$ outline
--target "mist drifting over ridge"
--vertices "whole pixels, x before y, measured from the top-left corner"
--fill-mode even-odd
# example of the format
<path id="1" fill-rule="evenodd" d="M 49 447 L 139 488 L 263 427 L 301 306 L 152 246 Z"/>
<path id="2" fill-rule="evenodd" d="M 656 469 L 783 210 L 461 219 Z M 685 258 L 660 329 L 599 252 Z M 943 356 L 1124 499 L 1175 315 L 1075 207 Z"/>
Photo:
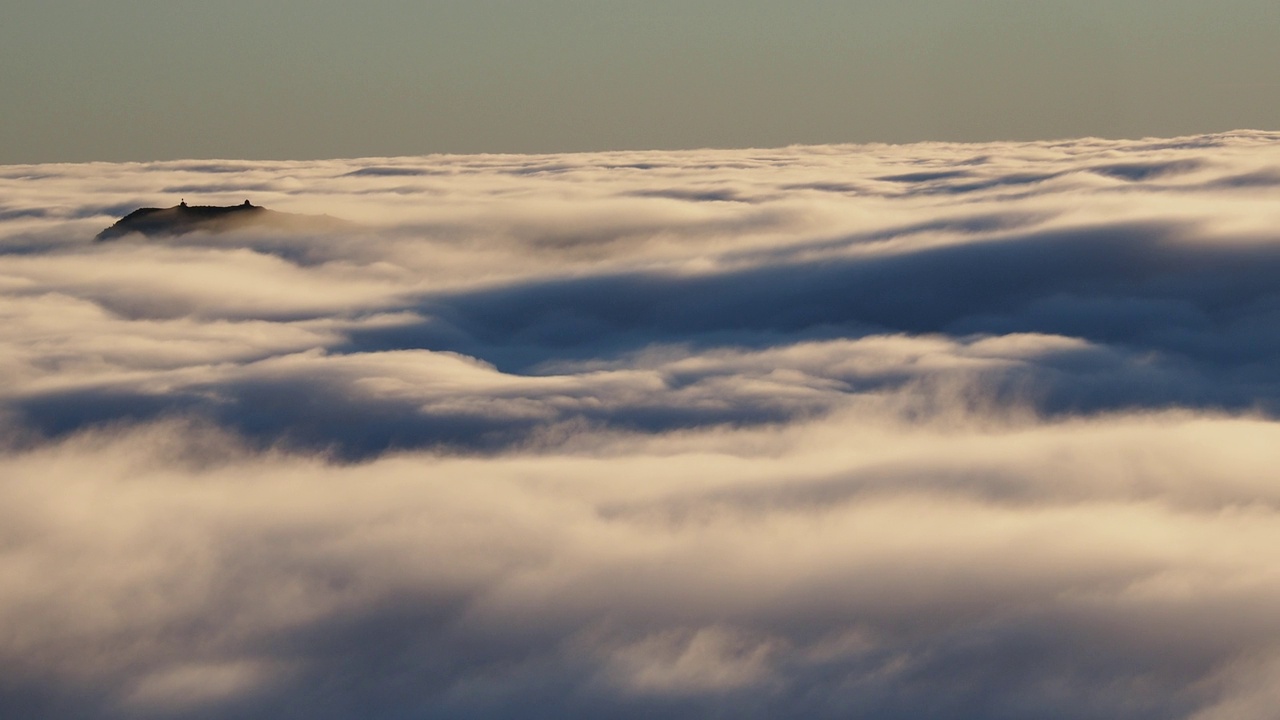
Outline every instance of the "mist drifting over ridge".
<path id="1" fill-rule="evenodd" d="M 32 718 L 484 717 L 1267 718 L 1280 685 L 1280 488 L 1274 468 L 1280 441 L 1280 133 L 1242 132 L 1164 140 L 802 147 L 761 150 L 417 157 L 300 162 L 205 161 L 0 167 L 0 416 L 6 440 L 0 465 L 0 715 Z M 135 207 L 172 205 L 178 197 L 208 205 L 256 204 L 291 213 L 332 215 L 360 225 L 340 232 L 239 231 L 91 242 L 95 234 Z"/>

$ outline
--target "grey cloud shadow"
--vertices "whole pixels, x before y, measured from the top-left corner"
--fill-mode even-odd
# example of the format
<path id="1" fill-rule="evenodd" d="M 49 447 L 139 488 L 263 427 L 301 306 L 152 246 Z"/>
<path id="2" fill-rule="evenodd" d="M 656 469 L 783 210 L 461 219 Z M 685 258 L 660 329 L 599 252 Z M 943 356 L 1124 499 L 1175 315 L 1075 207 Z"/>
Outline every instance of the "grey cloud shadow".
<path id="1" fill-rule="evenodd" d="M 204 404 L 205 400 L 194 393 L 173 393 L 157 394 L 115 389 L 92 389 L 37 394 L 10 402 L 10 408 L 16 412 L 23 428 L 38 434 L 36 438 L 24 438 L 20 444 L 67 436 L 80 430 L 97 427 L 126 426 L 189 413 Z"/>
<path id="2" fill-rule="evenodd" d="M 778 423 L 794 418 L 798 414 L 765 402 L 727 402 L 717 407 L 634 403 L 612 406 L 590 402 L 556 404 L 546 397 L 531 397 L 544 411 L 538 416 L 504 413 L 500 410 L 468 412 L 441 410 L 418 398 L 391 399 L 362 396 L 341 383 L 300 373 L 289 378 L 241 380 L 195 386 L 161 395 L 123 390 L 84 389 L 37 394 L 9 403 L 20 427 L 32 434 L 25 444 L 48 441 L 93 428 L 133 425 L 177 417 L 208 422 L 234 433 L 256 449 L 278 449 L 306 453 L 322 453 L 340 462 L 360 462 L 394 451 L 421 450 L 470 454 L 491 454 L 522 447 L 540 438 L 590 429 L 648 433 L 717 426 L 737 427 Z"/>
<path id="3" fill-rule="evenodd" d="M 428 319 L 416 327 L 354 333 L 346 350 L 412 347 L 457 351 L 482 358 L 509 372 L 525 372 L 538 363 L 575 356 L 601 356 L 639 348 L 654 342 L 705 344 L 706 338 L 759 338 L 766 346 L 786 337 L 851 337 L 883 332 L 959 334 L 1025 332 L 1072 334 L 1092 341 L 1178 354 L 1209 362 L 1265 362 L 1277 353 L 1275 332 L 1222 348 L 1215 334 L 1254 314 L 1252 325 L 1265 332 L 1277 291 L 1274 279 L 1280 271 L 1280 247 L 1258 243 L 1192 243 L 1179 240 L 1187 229 L 1168 224 L 1148 223 L 1037 232 L 1004 239 L 933 248 L 889 256 L 775 264 L 722 273 L 687 276 L 633 273 L 542 281 L 461 293 L 423 296 L 416 309 Z"/>
<path id="4" fill-rule="evenodd" d="M 0 178 L 8 180 L 16 180 L 33 181 L 65 177 L 65 173 L 51 171 L 45 168 L 40 172 L 36 172 L 33 167 L 31 170 L 25 169 L 17 170 L 10 172 L 0 172 Z"/>
<path id="5" fill-rule="evenodd" d="M 40 219 L 48 217 L 50 213 L 45 208 L 7 208 L 5 209 L 0 209 L 0 222 L 13 220 L 28 219 Z"/>
<path id="6" fill-rule="evenodd" d="M 404 177 L 427 176 L 440 176 L 451 175 L 451 171 L 419 168 L 375 166 L 357 169 L 343 174 L 339 177 Z"/>
<path id="7" fill-rule="evenodd" d="M 1186 159 L 1178 160 L 1115 163 L 1093 166 L 1086 168 L 1091 172 L 1104 176 L 1134 182 L 1140 182 L 1195 171 L 1205 166 L 1205 162 L 1200 160 Z"/>
<path id="8" fill-rule="evenodd" d="M 1280 170 L 1263 170 L 1254 172 L 1228 176 L 1209 182 L 1207 187 L 1229 189 L 1254 188 L 1268 188 L 1280 186 Z"/>
<path id="9" fill-rule="evenodd" d="M 638 163 L 615 164 L 605 164 L 598 166 L 602 169 L 607 170 L 640 170 L 645 171 L 659 169 L 664 169 L 683 166 L 674 165 L 669 163 L 645 162 L 636 162 Z"/>
<path id="10" fill-rule="evenodd" d="M 935 171 L 923 171 L 882 176 L 873 178 L 881 181 L 912 184 L 971 177 L 972 173 L 967 170 L 939 170 Z"/>
<path id="11" fill-rule="evenodd" d="M 147 203 L 140 201 L 121 203 L 85 205 L 77 208 L 68 215 L 73 219 L 86 219 L 106 216 L 121 217 Z"/>
<path id="12" fill-rule="evenodd" d="M 261 170 L 261 166 L 247 163 L 189 162 L 168 162 L 153 164 L 144 169 L 151 172 L 164 172 L 181 171 L 217 174 L 228 174 L 249 172 Z"/>
<path id="13" fill-rule="evenodd" d="M 1199 407 L 1280 413 L 1280 385 L 1273 373 L 1263 377 L 1235 377 L 1229 372 L 1208 373 L 1204 368 L 1174 360 L 1155 364 L 1140 355 L 1094 347 L 1041 354 L 1022 363 L 947 376 L 905 368 L 847 375 L 827 373 L 818 376 L 839 384 L 804 400 L 779 401 L 714 385 L 734 371 L 715 367 L 662 371 L 665 389 L 620 401 L 587 385 L 548 392 L 478 393 L 473 411 L 447 409 L 471 396 L 385 398 L 358 392 L 353 382 L 301 370 L 286 377 L 235 379 L 192 386 L 161 395 L 115 390 L 86 389 L 31 395 L 10 405 L 21 425 L 43 441 L 94 427 L 139 423 L 171 417 L 197 418 L 230 430 L 257 449 L 274 448 L 309 453 L 320 452 L 347 463 L 371 459 L 389 451 L 425 449 L 451 453 L 492 454 L 587 431 L 616 431 L 649 434 L 708 427 L 759 427 L 819 416 L 838 406 L 847 394 L 900 390 L 915 382 L 950 376 L 982 388 L 981 402 L 1003 407 L 1029 407 L 1046 416 L 1088 414 L 1102 411 Z M 911 391 L 916 402 L 911 412 L 928 416 L 944 407 L 931 408 L 931 403 L 954 403 L 947 394 L 933 399 L 927 386 Z M 503 409 L 516 400 L 519 410 Z"/>
<path id="14" fill-rule="evenodd" d="M 704 718 L 868 718 L 956 720 L 1085 719 L 1147 720 L 1187 717 L 1212 699 L 1202 684 L 1232 648 L 1197 638 L 1165 643 L 1125 624 L 1125 610 L 1111 606 L 1093 618 L 1031 591 L 1023 602 L 988 603 L 982 590 L 967 598 L 924 597 L 890 608 L 870 597 L 867 585 L 904 583 L 891 569 L 878 569 L 852 583 L 847 575 L 783 593 L 768 610 L 714 608 L 682 610 L 674 605 L 686 594 L 680 587 L 656 595 L 659 604 L 640 610 L 589 602 L 562 613 L 536 600 L 520 611 L 524 622 L 482 627 L 466 622 L 467 611 L 485 592 L 486 586 L 396 591 L 351 610 L 245 641 L 236 650 L 285 664 L 292 671 L 239 698 L 182 709 L 182 718 L 338 720 L 349 718 Z M 602 665 L 612 652 L 660 633 L 726 625 L 776 642 L 767 683 L 644 691 L 611 684 Z M 32 720 L 61 717 L 125 718 L 89 704 L 110 701 L 64 683 L 0 697 L 0 711 L 33 710 Z M 649 581 L 655 570 L 640 567 L 630 577 L 612 577 L 609 571 L 588 573 L 582 583 L 621 582 L 601 591 L 604 598 Z M 279 556 L 252 574 L 264 587 L 301 569 Z M 860 647 L 834 652 L 806 653 L 847 631 L 858 631 L 870 639 Z M 717 587 L 715 576 L 701 579 L 703 587 Z M 535 569 L 540 558 L 528 557 L 525 566 Z M 584 648 L 584 631 L 597 639 Z"/>
<path id="15" fill-rule="evenodd" d="M 898 226 L 840 237 L 790 243 L 777 248 L 756 249 L 726 253 L 722 259 L 729 261 L 751 261 L 765 263 L 795 261 L 807 254 L 837 251 L 861 245 L 872 244 L 907 238 L 926 233 L 948 233 L 964 235 L 1004 232 L 1026 227 L 1045 221 L 1048 217 L 1044 214 L 1003 212 L 941 219 Z"/>
<path id="16" fill-rule="evenodd" d="M 281 192 L 280 187 L 271 183 L 254 183 L 250 184 L 236 183 L 196 183 L 190 184 L 167 186 L 161 189 L 161 193 L 172 194 L 210 194 L 256 192 Z M 285 190 L 290 193 L 297 192 L 292 190 Z"/>
<path id="17" fill-rule="evenodd" d="M 583 169 L 585 167 L 577 164 L 563 163 L 546 163 L 539 165 L 529 165 L 510 168 L 503 171 L 506 174 L 517 176 L 542 175 L 552 175 L 565 173 Z"/>
<path id="18" fill-rule="evenodd" d="M 937 616 L 932 621 L 955 626 L 923 638 L 885 618 L 864 619 L 859 625 L 881 631 L 886 641 L 864 650 L 816 660 L 786 654 L 769 684 L 643 693 L 600 684 L 598 660 L 569 648 L 576 627 L 563 622 L 487 640 L 461 633 L 441 619 L 414 614 L 414 598 L 406 597 L 349 625 L 345 633 L 326 637 L 325 654 L 304 655 L 305 676 L 278 691 L 289 717 L 343 718 L 355 715 L 393 717 L 400 708 L 416 707 L 414 718 L 649 718 L 653 717 L 838 718 L 858 717 L 953 720 L 1044 718 L 1071 720 L 1100 717 L 1140 720 L 1186 716 L 1207 700 L 1194 684 L 1209 673 L 1220 656 L 1208 648 L 1171 659 L 1128 638 L 1102 642 L 1097 629 L 1064 622 L 1050 612 L 1030 616 L 1008 611 L 983 619 Z M 822 633 L 768 620 L 750 625 L 799 647 L 822 642 Z M 638 640 L 659 629 L 643 619 L 612 619 L 616 643 Z M 837 612 L 824 619 L 827 632 L 856 621 Z M 420 679 L 415 684 L 395 681 L 405 675 Z M 1109 646 L 1109 655 L 1097 657 L 1098 645 Z"/>
<path id="19" fill-rule="evenodd" d="M 673 199 L 694 202 L 725 202 L 748 203 L 758 202 L 758 200 L 743 197 L 736 190 L 730 189 L 708 190 L 694 190 L 666 189 L 664 190 L 644 190 L 627 193 L 624 196 Z"/>
<path id="20" fill-rule="evenodd" d="M 838 194 L 856 195 L 867 191 L 865 187 L 849 183 L 833 182 L 809 182 L 807 183 L 787 184 L 780 187 L 783 190 L 813 190 Z"/>
<path id="21" fill-rule="evenodd" d="M 921 190 L 921 194 L 962 194 L 987 190 L 997 188 L 1033 185 L 1059 177 L 1066 173 L 1060 172 L 1050 173 L 1019 173 L 1001 176 L 990 179 L 959 183 L 944 183 Z"/>
<path id="22" fill-rule="evenodd" d="M 1179 150 L 1196 150 L 1218 148 L 1226 146 L 1234 133 L 1227 134 L 1215 134 L 1164 141 L 1137 144 L 1128 149 L 1136 152 L 1150 151 Z"/>
<path id="23" fill-rule="evenodd" d="M 1081 338 L 1097 345 L 1093 349 L 1042 352 L 975 380 L 993 399 L 1052 415 L 1123 409 L 1190 407 L 1280 415 L 1280 248 L 1262 243 L 1187 242 L 1185 227 L 1150 223 L 1028 233 L 1012 238 L 930 248 L 896 255 L 791 263 L 771 263 L 730 272 L 684 276 L 641 272 L 543 281 L 466 292 L 421 296 L 412 307 L 423 319 L 390 327 L 353 330 L 331 353 L 416 349 L 459 352 L 492 363 L 503 373 L 547 374 L 556 363 L 625 357 L 654 344 L 765 349 L 804 341 L 903 333 L 976 337 L 1017 333 L 1047 333 Z M 175 414 L 205 417 L 263 446 L 329 451 L 341 459 L 359 460 L 392 450 L 425 448 L 486 453 L 516 447 L 550 427 L 565 423 L 645 433 L 721 425 L 742 426 L 781 422 L 829 409 L 829 400 L 785 408 L 765 402 L 728 398 L 717 408 L 642 403 L 547 406 L 538 417 L 436 411 L 422 406 L 423 400 L 370 398 L 322 376 L 303 373 L 288 378 L 231 380 L 157 396 L 117 391 L 84 390 L 29 396 L 12 402 L 25 426 L 52 438 L 112 422 L 140 422 Z M 843 380 L 851 392 L 898 387 L 920 374 L 907 372 Z M 673 389 L 702 379 L 668 377 Z"/>
<path id="24" fill-rule="evenodd" d="M 101 709 L 111 704 L 109 689 L 79 686 L 71 682 L 25 677 L 26 669 L 0 667 L 0 714 L 7 718 L 28 718 L 32 720 L 57 720 L 63 718 L 101 718 L 105 720 L 126 720 L 121 715 L 101 712 Z"/>
<path id="25" fill-rule="evenodd" d="M 921 187 L 912 188 L 912 194 L 935 195 L 957 195 L 999 188 L 1034 185 L 1084 170 L 1102 176 L 1137 183 L 1194 171 L 1206 166 L 1202 160 L 1167 160 L 1157 161 L 1115 163 L 1047 172 L 1022 172 L 975 178 L 971 171 L 963 170 L 931 171 L 878 177 L 877 180 L 901 183 L 919 183 Z"/>
<path id="26" fill-rule="evenodd" d="M 80 249 L 89 238 L 86 232 L 83 237 L 60 228 L 46 228 L 37 231 L 9 234 L 0 239 L 0 257 L 9 256 L 27 256 L 46 255 L 56 252 Z"/>

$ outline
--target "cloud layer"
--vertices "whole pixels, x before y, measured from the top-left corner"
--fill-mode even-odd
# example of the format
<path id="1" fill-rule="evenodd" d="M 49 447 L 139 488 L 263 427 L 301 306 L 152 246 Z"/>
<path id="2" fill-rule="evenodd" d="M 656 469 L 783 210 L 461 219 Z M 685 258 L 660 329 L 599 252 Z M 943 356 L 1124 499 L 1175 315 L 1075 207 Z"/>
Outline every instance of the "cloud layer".
<path id="1" fill-rule="evenodd" d="M 1280 486 L 1274 482 L 1280 411 L 1280 134 L 1244 132 L 1163 141 L 828 147 L 547 156 L 443 156 L 287 163 L 221 161 L 0 167 L 0 567 L 0 715 L 37 718 L 824 717 L 931 718 L 1265 718 L 1280 681 Z M 331 234 L 248 231 L 91 243 L 93 235 L 136 206 L 175 204 L 178 195 L 203 204 L 253 203 L 289 212 L 334 214 L 361 227 Z"/>

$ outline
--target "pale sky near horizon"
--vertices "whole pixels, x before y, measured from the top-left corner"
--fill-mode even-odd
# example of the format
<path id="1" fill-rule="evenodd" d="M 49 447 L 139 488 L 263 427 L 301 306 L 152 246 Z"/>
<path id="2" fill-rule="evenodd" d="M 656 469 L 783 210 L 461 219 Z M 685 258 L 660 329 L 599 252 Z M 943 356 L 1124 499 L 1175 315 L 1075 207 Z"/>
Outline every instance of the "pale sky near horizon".
<path id="1" fill-rule="evenodd" d="M 0 16 L 0 163 L 191 158 L 297 159 L 460 152 L 545 152 L 665 148 L 775 146 L 800 143 L 1022 140 L 1056 138 L 1170 136 L 1245 128 L 1280 129 L 1280 4 L 1270 0 L 791 0 L 450 0 L 446 1 L 228 0 L 10 0 Z"/>

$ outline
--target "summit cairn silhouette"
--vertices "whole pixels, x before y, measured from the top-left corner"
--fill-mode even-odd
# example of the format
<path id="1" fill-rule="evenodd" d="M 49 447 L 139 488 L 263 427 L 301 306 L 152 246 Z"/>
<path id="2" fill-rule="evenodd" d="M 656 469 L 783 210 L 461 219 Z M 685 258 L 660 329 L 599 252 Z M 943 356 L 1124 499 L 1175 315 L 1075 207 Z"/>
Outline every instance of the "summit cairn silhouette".
<path id="1" fill-rule="evenodd" d="M 95 236 L 96 241 L 112 240 L 134 233 L 149 237 L 177 236 L 193 232 L 220 232 L 254 228 L 291 232 L 329 232 L 354 228 L 354 224 L 326 215 L 306 215 L 273 211 L 245 200 L 242 204 L 225 206 L 188 205 L 183 197 L 178 205 L 166 208 L 144 207 L 131 212 Z"/>

